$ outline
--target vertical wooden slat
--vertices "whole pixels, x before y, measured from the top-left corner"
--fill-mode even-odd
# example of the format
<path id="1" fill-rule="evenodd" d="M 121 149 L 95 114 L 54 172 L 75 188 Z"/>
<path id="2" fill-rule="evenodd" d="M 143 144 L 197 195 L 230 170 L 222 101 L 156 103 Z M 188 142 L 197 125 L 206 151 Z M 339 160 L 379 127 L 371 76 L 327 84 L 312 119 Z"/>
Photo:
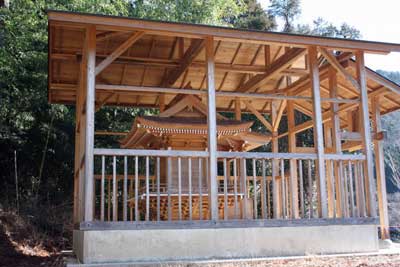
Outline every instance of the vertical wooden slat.
<path id="1" fill-rule="evenodd" d="M 94 215 L 93 208 L 94 203 L 93 199 L 94 191 L 94 153 L 93 155 L 94 147 L 94 137 L 95 91 L 95 78 L 96 56 L 96 28 L 93 24 L 86 28 L 85 50 L 86 54 L 84 66 L 86 67 L 86 97 L 85 118 L 86 116 L 85 125 L 85 136 L 84 169 L 84 221 L 92 221 Z"/>
<path id="2" fill-rule="evenodd" d="M 343 198 L 342 200 L 344 204 L 344 212 L 343 212 L 345 217 L 349 217 L 349 206 L 348 189 L 348 174 L 346 165 L 342 163 L 344 165 L 343 168 Z"/>
<path id="3" fill-rule="evenodd" d="M 111 199 L 111 180 L 109 179 L 107 179 L 107 184 L 108 198 L 107 203 L 108 201 L 107 210 L 107 220 L 110 221 L 111 221 L 111 204 L 112 206 Z"/>
<path id="4" fill-rule="evenodd" d="M 376 204 L 375 195 L 376 191 L 375 186 L 373 168 L 373 159 L 372 150 L 370 145 L 371 141 L 371 137 L 369 117 L 369 111 L 368 106 L 369 102 L 368 97 L 368 92 L 366 80 L 366 71 L 364 61 L 364 51 L 356 51 L 356 68 L 358 81 L 360 89 L 361 112 L 363 151 L 366 157 L 364 170 L 366 186 L 366 194 L 368 206 L 367 212 L 370 217 L 376 217 Z"/>
<path id="5" fill-rule="evenodd" d="M 149 182 L 149 158 L 150 157 L 146 156 L 146 167 L 145 165 L 146 171 L 146 179 L 145 183 L 146 191 L 146 211 L 145 220 L 148 221 L 149 221 L 150 207 L 150 199 Z"/>
<path id="6" fill-rule="evenodd" d="M 227 164 L 227 160 L 225 157 L 223 160 L 224 182 L 224 220 L 228 220 L 228 186 L 227 182 L 228 182 L 227 176 L 228 168 Z"/>
<path id="7" fill-rule="evenodd" d="M 156 178 L 157 196 L 157 221 L 160 221 L 160 157 L 157 157 L 157 169 Z"/>
<path id="8" fill-rule="evenodd" d="M 286 216 L 286 191 L 285 186 L 286 188 L 285 182 L 285 178 L 284 163 L 284 159 L 281 159 L 281 187 L 282 209 L 282 215 L 284 219 Z"/>
<path id="9" fill-rule="evenodd" d="M 256 161 L 253 157 L 252 163 L 253 173 L 253 206 L 254 218 L 257 219 L 258 217 L 257 199 L 257 185 L 256 168 Z"/>
<path id="10" fill-rule="evenodd" d="M 301 216 L 303 219 L 305 215 L 304 202 L 304 189 L 303 172 L 303 165 L 302 160 L 299 160 L 298 164 L 299 170 L 300 189 L 300 206 Z"/>
<path id="11" fill-rule="evenodd" d="M 262 159 L 262 183 L 261 181 L 262 195 L 261 203 L 262 217 L 263 219 L 267 219 L 269 215 L 270 212 L 269 207 L 269 193 L 270 195 L 269 189 L 269 185 L 266 178 L 266 168 L 265 159 Z M 268 187 L 268 191 L 267 189 Z"/>
<path id="12" fill-rule="evenodd" d="M 238 199 L 237 182 L 237 160 L 236 157 L 233 161 L 233 166 L 234 184 L 234 214 L 236 220 L 238 217 L 239 212 L 238 211 Z"/>
<path id="13" fill-rule="evenodd" d="M 182 219 L 182 174 L 181 176 L 182 170 L 181 161 L 181 157 L 178 157 L 178 217 L 180 222 Z"/>
<path id="14" fill-rule="evenodd" d="M 105 198 L 104 194 L 105 172 L 105 157 L 104 155 L 100 158 L 102 159 L 101 178 L 101 202 L 101 208 L 100 206 L 101 211 L 100 220 L 103 221 L 104 221 L 104 212 Z"/>
<path id="15" fill-rule="evenodd" d="M 309 217 L 312 218 L 314 217 L 313 212 L 313 186 L 312 175 L 311 160 L 308 160 L 308 184 L 309 188 L 308 192 L 309 210 Z"/>
<path id="16" fill-rule="evenodd" d="M 308 47 L 308 55 L 310 70 L 310 74 L 312 86 L 313 107 L 314 125 L 314 137 L 315 141 L 314 143 L 317 150 L 317 161 L 316 161 L 319 184 L 319 193 L 320 203 L 321 217 L 327 218 L 328 214 L 327 201 L 326 184 L 325 169 L 324 154 L 323 131 L 321 101 L 320 89 L 319 70 L 317 54 L 317 50 L 315 46 Z"/>
<path id="17" fill-rule="evenodd" d="M 172 161 L 171 157 L 168 157 L 167 162 L 167 193 L 168 211 L 168 221 L 171 221 L 172 219 L 172 200 L 171 196 L 172 184 Z M 170 146 L 167 150 L 171 150 Z"/>
<path id="18" fill-rule="evenodd" d="M 246 159 L 242 158 L 240 160 L 241 186 L 241 193 L 243 194 L 242 205 L 242 217 L 244 220 L 247 216 L 247 192 L 247 182 L 246 163 Z"/>
<path id="19" fill-rule="evenodd" d="M 354 179 L 355 191 L 356 205 L 355 203 L 356 211 L 356 216 L 359 217 L 360 217 L 361 198 L 360 189 L 359 178 L 360 180 L 359 173 L 358 161 L 355 161 L 354 164 Z"/>
<path id="20" fill-rule="evenodd" d="M 202 174 L 203 170 L 202 163 L 202 158 L 199 158 L 198 161 L 199 161 L 198 166 L 199 164 L 199 178 L 198 182 L 199 186 L 199 219 L 202 220 L 203 218 L 203 208 L 202 191 Z"/>
<path id="21" fill-rule="evenodd" d="M 138 160 L 139 160 L 138 156 L 135 156 L 135 221 L 137 222 L 140 220 L 139 215 L 139 179 L 139 175 Z"/>
<path id="22" fill-rule="evenodd" d="M 350 160 L 348 163 L 348 165 L 349 173 L 348 171 L 349 177 L 349 182 L 350 200 L 350 206 L 351 216 L 354 217 L 355 217 L 354 197 L 353 179 L 352 164 L 352 163 Z"/>
<path id="23" fill-rule="evenodd" d="M 208 128 L 208 141 L 209 161 L 208 176 L 209 182 L 208 187 L 209 203 L 208 203 L 210 214 L 210 220 L 218 220 L 218 195 L 217 172 L 217 141 L 216 108 L 215 85 L 215 73 L 214 50 L 214 38 L 210 36 L 206 38 L 206 62 L 207 78 L 208 100 L 208 114 L 207 118 Z"/>
<path id="24" fill-rule="evenodd" d="M 113 156 L 113 221 L 118 221 L 117 207 L 118 203 L 117 194 L 117 185 L 118 187 L 116 176 L 116 156 Z"/>
<path id="25" fill-rule="evenodd" d="M 363 166 L 364 168 L 364 163 L 362 162 L 358 162 L 359 176 L 361 199 L 360 205 L 361 203 L 360 212 L 360 216 L 365 217 L 366 215 L 366 197 L 365 193 L 364 176 L 364 171 Z"/>
<path id="26" fill-rule="evenodd" d="M 124 156 L 124 172 L 123 189 L 123 221 L 127 221 L 127 198 L 128 190 L 127 192 L 128 187 L 127 183 L 128 179 L 128 169 L 127 156 Z"/>
<path id="27" fill-rule="evenodd" d="M 189 214 L 189 220 L 192 220 L 192 185 L 192 160 L 189 156 L 188 161 L 188 196 Z"/>
<path id="28" fill-rule="evenodd" d="M 133 187 L 134 183 L 134 179 L 130 179 L 129 182 L 129 196 L 131 200 L 133 196 L 134 195 L 134 191 Z M 130 221 L 133 221 L 134 219 L 133 210 L 134 210 L 132 205 L 131 204 L 129 208 L 130 212 Z"/>

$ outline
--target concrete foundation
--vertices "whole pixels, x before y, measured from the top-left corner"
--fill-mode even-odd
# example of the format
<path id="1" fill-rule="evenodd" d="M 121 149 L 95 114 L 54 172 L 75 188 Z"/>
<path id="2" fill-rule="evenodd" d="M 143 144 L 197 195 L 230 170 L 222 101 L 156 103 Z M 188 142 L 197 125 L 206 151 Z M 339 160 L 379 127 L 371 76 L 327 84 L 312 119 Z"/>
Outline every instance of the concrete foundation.
<path id="1" fill-rule="evenodd" d="M 325 225 L 321 226 L 256 227 L 234 228 L 165 229 L 115 230 L 74 230 L 74 252 L 82 263 L 112 263 L 135 262 L 159 262 L 183 260 L 199 260 L 222 259 L 249 258 L 277 256 L 288 256 L 345 253 L 378 251 L 379 247 L 377 229 L 376 225 Z"/>

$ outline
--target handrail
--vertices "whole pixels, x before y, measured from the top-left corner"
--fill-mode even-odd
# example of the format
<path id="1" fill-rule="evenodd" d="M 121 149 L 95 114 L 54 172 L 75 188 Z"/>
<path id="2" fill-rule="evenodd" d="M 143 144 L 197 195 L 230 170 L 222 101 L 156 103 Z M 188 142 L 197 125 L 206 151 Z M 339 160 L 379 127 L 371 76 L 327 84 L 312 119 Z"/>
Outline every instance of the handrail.
<path id="1" fill-rule="evenodd" d="M 118 149 L 96 148 L 94 150 L 94 155 L 113 156 L 149 156 L 172 157 L 188 157 L 205 158 L 209 156 L 208 151 L 194 151 L 172 150 L 157 150 L 135 149 Z M 318 159 L 317 154 L 315 153 L 283 153 L 261 152 L 231 152 L 217 151 L 217 158 L 234 158 L 257 159 L 291 159 L 314 160 Z M 328 153 L 323 156 L 324 160 L 365 160 L 365 155 L 359 154 L 334 154 Z"/>

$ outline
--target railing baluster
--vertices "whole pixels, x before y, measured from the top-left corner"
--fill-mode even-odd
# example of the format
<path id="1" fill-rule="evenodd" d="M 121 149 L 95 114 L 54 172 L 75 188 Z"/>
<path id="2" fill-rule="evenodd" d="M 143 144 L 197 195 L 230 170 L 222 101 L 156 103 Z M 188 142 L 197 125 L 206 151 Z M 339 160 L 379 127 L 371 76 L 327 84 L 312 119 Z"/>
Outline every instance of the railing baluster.
<path id="1" fill-rule="evenodd" d="M 138 156 L 135 156 L 135 221 L 137 222 L 140 220 L 139 215 L 139 202 L 139 175 L 138 160 Z"/>
<path id="2" fill-rule="evenodd" d="M 243 197 L 242 202 L 243 200 L 242 207 L 242 219 L 248 218 L 247 217 L 247 192 L 247 180 L 246 163 L 246 159 L 242 157 L 240 166 L 241 172 L 241 192 L 243 195 Z"/>
<path id="3" fill-rule="evenodd" d="M 253 206 L 254 218 L 257 219 L 258 217 L 257 199 L 257 185 L 256 168 L 256 161 L 253 157 L 252 161 L 253 175 Z"/>
<path id="4" fill-rule="evenodd" d="M 302 160 L 299 160 L 298 165 L 299 170 L 300 188 L 300 205 L 301 217 L 305 218 L 304 217 L 305 215 L 304 204 L 304 192 L 303 175 L 303 165 Z"/>
<path id="5" fill-rule="evenodd" d="M 118 203 L 117 194 L 117 186 L 116 169 L 116 156 L 113 156 L 113 221 L 118 221 L 117 207 Z"/>
<path id="6" fill-rule="evenodd" d="M 133 193 L 133 183 L 134 185 L 133 179 L 129 179 L 129 195 L 130 201 L 132 201 Z M 133 221 L 134 220 L 133 213 L 133 207 L 131 202 L 129 206 L 130 214 L 130 221 Z"/>
<path id="7" fill-rule="evenodd" d="M 331 184 L 332 200 L 333 218 L 336 218 L 336 209 L 335 196 L 336 192 L 335 179 L 335 164 L 334 160 L 331 160 L 329 164 L 330 164 L 331 168 Z"/>
<path id="8" fill-rule="evenodd" d="M 281 189 L 282 207 L 282 215 L 284 219 L 286 216 L 286 196 L 285 181 L 284 164 L 284 159 L 281 159 Z"/>
<path id="9" fill-rule="evenodd" d="M 108 177 L 107 179 L 107 192 L 108 190 L 107 198 L 108 196 L 107 205 L 107 220 L 110 221 L 111 221 L 111 204 L 112 206 L 111 199 L 111 181 Z"/>
<path id="10" fill-rule="evenodd" d="M 279 169 L 278 161 L 276 159 L 272 159 L 271 161 L 272 165 L 272 185 L 273 205 L 273 216 L 276 220 L 277 219 L 280 217 L 280 211 L 278 211 L 282 208 L 278 205 L 280 199 L 279 192 L 278 184 L 275 177 L 279 175 L 279 170 L 277 174 L 277 170 Z"/>
<path id="11" fill-rule="evenodd" d="M 227 164 L 227 160 L 225 157 L 223 160 L 224 179 L 224 220 L 228 220 L 228 192 L 227 177 L 227 173 L 228 169 Z"/>
<path id="12" fill-rule="evenodd" d="M 262 199 L 261 203 L 262 217 L 263 219 L 267 219 L 270 211 L 269 208 L 269 184 L 267 183 L 266 176 L 266 168 L 265 159 L 262 159 L 262 180 L 261 184 L 262 190 Z"/>
<path id="13" fill-rule="evenodd" d="M 128 169 L 127 160 L 127 156 L 124 156 L 124 172 L 123 189 L 123 221 L 127 221 L 127 183 Z"/>
<path id="14" fill-rule="evenodd" d="M 349 206 L 348 189 L 348 174 L 347 169 L 345 164 L 344 163 L 343 172 L 343 179 L 344 187 L 343 185 L 344 191 L 343 197 L 344 201 L 345 213 L 345 217 L 349 217 Z"/>
<path id="15" fill-rule="evenodd" d="M 181 164 L 181 157 L 178 157 L 178 217 L 180 222 L 182 219 L 182 188 L 181 190 L 182 184 L 182 180 L 181 169 L 182 171 Z"/>
<path id="16" fill-rule="evenodd" d="M 167 193 L 168 211 L 168 221 L 171 221 L 172 219 L 172 203 L 171 198 L 172 180 L 172 162 L 171 157 L 168 157 L 167 162 Z M 171 150 L 171 148 L 168 148 L 168 150 Z"/>
<path id="17" fill-rule="evenodd" d="M 237 161 L 236 157 L 233 161 L 233 165 L 234 181 L 234 211 L 235 219 L 239 218 L 238 217 L 238 212 L 239 214 L 238 207 L 238 199 L 237 182 Z"/>
<path id="18" fill-rule="evenodd" d="M 188 161 L 188 194 L 189 196 L 188 195 L 189 215 L 189 220 L 192 220 L 192 160 L 189 156 Z"/>
<path id="19" fill-rule="evenodd" d="M 149 156 L 146 156 L 146 179 L 145 183 L 146 189 L 146 211 L 145 220 L 148 221 L 149 221 L 150 209 L 150 198 L 149 181 Z"/>
<path id="20" fill-rule="evenodd" d="M 360 209 L 362 205 L 361 204 L 360 186 L 359 181 L 360 177 L 359 176 L 358 162 L 356 160 L 354 163 L 354 179 L 355 191 L 356 205 L 355 203 L 356 211 L 356 216 L 359 217 L 360 217 Z"/>
<path id="21" fill-rule="evenodd" d="M 309 189 L 308 193 L 309 207 L 309 218 L 313 218 L 314 217 L 313 210 L 313 189 L 312 172 L 312 166 L 311 168 L 312 161 L 310 160 L 308 160 L 308 183 Z"/>
<path id="22" fill-rule="evenodd" d="M 104 155 L 100 158 L 102 159 L 101 176 L 101 198 L 100 211 L 101 209 L 100 220 L 103 221 L 104 221 L 104 210 L 105 200 L 104 195 L 105 171 L 105 157 Z"/>
<path id="23" fill-rule="evenodd" d="M 203 173 L 202 166 L 202 158 L 197 159 L 199 160 L 199 182 L 198 180 L 199 188 L 199 219 L 202 220 L 203 218 L 203 212 L 202 203 L 203 205 L 202 196 L 202 171 Z"/>
<path id="24" fill-rule="evenodd" d="M 358 162 L 359 168 L 360 179 L 361 199 L 362 207 L 361 212 L 361 216 L 364 217 L 366 216 L 366 201 L 364 179 L 364 171 L 363 167 L 364 165 L 362 161 Z"/>
<path id="25" fill-rule="evenodd" d="M 354 217 L 355 217 L 354 197 L 353 179 L 352 168 L 352 162 L 350 161 L 348 162 L 349 176 L 349 182 L 350 200 L 350 204 L 351 216 Z"/>
<path id="26" fill-rule="evenodd" d="M 156 179 L 157 197 L 157 216 L 157 221 L 160 221 L 160 157 L 157 157 L 157 170 Z"/>

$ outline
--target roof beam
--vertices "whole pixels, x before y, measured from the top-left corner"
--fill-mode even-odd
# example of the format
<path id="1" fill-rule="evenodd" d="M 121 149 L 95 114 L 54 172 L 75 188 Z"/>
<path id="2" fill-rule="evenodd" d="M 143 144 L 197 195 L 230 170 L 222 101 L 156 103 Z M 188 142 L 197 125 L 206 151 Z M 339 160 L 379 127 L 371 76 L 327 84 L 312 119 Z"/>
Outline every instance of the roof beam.
<path id="1" fill-rule="evenodd" d="M 96 76 L 100 73 L 116 59 L 122 54 L 138 40 L 144 35 L 144 32 L 138 31 L 133 34 L 123 43 L 99 64 L 96 66 L 95 70 L 95 74 Z"/>
<path id="2" fill-rule="evenodd" d="M 49 21 L 53 21 L 55 25 L 78 27 L 82 27 L 82 24 L 92 24 L 102 30 L 126 30 L 139 29 L 154 34 L 194 38 L 201 38 L 201 36 L 214 36 L 215 40 L 235 41 L 236 42 L 244 41 L 248 43 L 267 44 L 278 44 L 288 46 L 299 46 L 306 47 L 310 45 L 329 47 L 333 49 L 353 51 L 358 49 L 373 53 L 377 53 L 400 52 L 400 45 L 398 44 L 365 41 L 335 38 L 331 38 L 311 36 L 280 33 L 261 31 L 253 31 L 234 29 L 225 27 L 213 27 L 201 25 L 178 23 L 169 23 L 165 22 L 136 19 L 123 17 L 103 16 L 98 16 L 90 14 L 77 13 L 50 10 L 47 13 Z"/>
<path id="3" fill-rule="evenodd" d="M 241 92 L 247 92 L 255 89 L 265 84 L 267 80 L 275 77 L 280 74 L 283 70 L 287 69 L 293 62 L 306 53 L 306 50 L 302 48 L 290 48 L 284 55 L 280 56 L 277 60 L 272 63 L 265 73 L 256 75 L 241 86 L 238 91 Z"/>
<path id="4" fill-rule="evenodd" d="M 268 129 L 271 133 L 273 128 L 271 124 L 271 123 L 267 121 L 263 115 L 259 112 L 258 112 L 256 108 L 254 108 L 250 101 L 245 100 L 244 102 L 247 108 L 250 111 L 254 114 L 267 129 Z"/>
<path id="5" fill-rule="evenodd" d="M 337 59 L 334 55 L 324 48 L 322 47 L 318 47 L 318 50 L 323 56 L 331 65 L 334 68 L 341 74 L 356 88 L 358 92 L 360 91 L 360 87 L 359 83 L 355 80 L 351 74 L 346 71 L 346 70 Z"/>
<path id="6" fill-rule="evenodd" d="M 196 39 L 192 40 L 191 44 L 184 54 L 178 67 L 173 71 L 170 74 L 165 81 L 163 85 L 165 87 L 172 87 L 174 84 L 179 78 L 187 69 L 188 68 L 204 46 L 205 41 L 202 39 Z"/>

